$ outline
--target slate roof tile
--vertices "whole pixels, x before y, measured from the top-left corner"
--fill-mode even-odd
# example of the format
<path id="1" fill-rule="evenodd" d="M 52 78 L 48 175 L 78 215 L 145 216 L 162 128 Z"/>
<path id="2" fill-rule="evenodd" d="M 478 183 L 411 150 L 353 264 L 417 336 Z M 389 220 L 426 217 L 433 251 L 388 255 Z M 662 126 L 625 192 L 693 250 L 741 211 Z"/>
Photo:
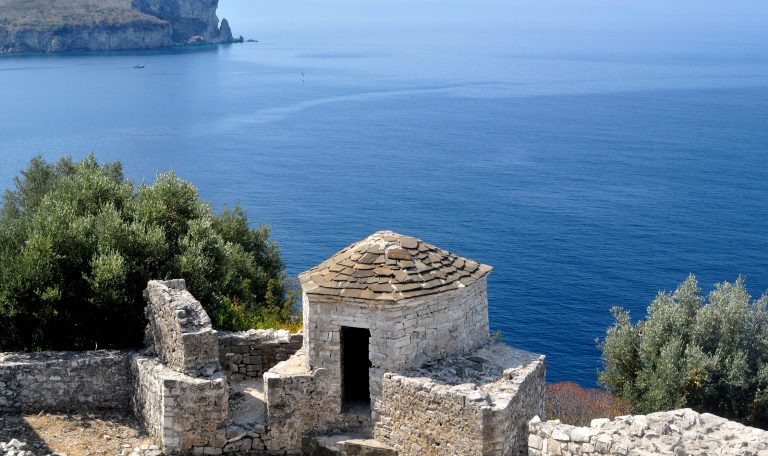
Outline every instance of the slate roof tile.
<path id="1" fill-rule="evenodd" d="M 344 249 L 314 268 L 301 274 L 300 279 L 306 293 L 356 298 L 379 301 L 395 301 L 447 291 L 471 285 L 491 273 L 491 267 L 458 256 L 415 238 L 387 231 L 380 231 Z"/>

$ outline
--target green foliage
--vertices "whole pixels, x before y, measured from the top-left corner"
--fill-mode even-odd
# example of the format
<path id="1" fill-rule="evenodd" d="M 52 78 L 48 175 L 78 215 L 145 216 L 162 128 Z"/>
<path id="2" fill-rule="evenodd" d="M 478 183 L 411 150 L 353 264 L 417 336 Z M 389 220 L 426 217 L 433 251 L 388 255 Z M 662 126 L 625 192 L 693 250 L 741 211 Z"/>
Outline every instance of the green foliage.
<path id="1" fill-rule="evenodd" d="M 162 24 L 161 19 L 143 13 L 134 7 L 131 0 L 0 0 L 0 26 L 13 28 L 44 27 L 55 29 L 74 26 L 93 25 L 117 25 L 131 23 Z"/>
<path id="2" fill-rule="evenodd" d="M 702 296 L 695 277 L 691 275 L 672 293 L 659 293 L 649 307 L 647 318 L 633 326 L 628 312 L 619 308 L 613 308 L 615 324 L 608 329 L 605 340 L 600 345 L 604 369 L 599 374 L 599 382 L 615 394 L 632 403 L 638 412 L 643 413 L 687 407 L 737 420 L 749 425 L 768 426 L 768 294 L 753 301 L 746 290 L 743 277 L 734 282 L 719 284 L 706 298 Z"/>
<path id="3" fill-rule="evenodd" d="M 6 191 L 0 219 L 0 320 L 0 350 L 83 349 L 136 346 L 140 344 L 144 325 L 142 291 L 150 279 L 186 278 L 189 289 L 202 303 L 220 329 L 246 329 L 290 321 L 296 298 L 287 292 L 284 270 L 277 245 L 269 239 L 269 227 L 250 228 L 245 213 L 238 207 L 226 209 L 218 216 L 200 199 L 195 187 L 171 173 L 159 175 L 153 185 L 142 185 L 137 189 L 123 177 L 120 163 L 100 164 L 91 156 L 78 163 L 68 158 L 51 165 L 37 156 L 15 181 L 15 191 Z"/>
<path id="4" fill-rule="evenodd" d="M 297 295 L 293 290 L 289 291 L 287 299 L 281 301 L 276 299 L 273 293 L 274 286 L 270 285 L 265 305 L 255 310 L 242 302 L 225 297 L 220 300 L 216 311 L 216 321 L 217 326 L 239 331 L 243 331 L 252 328 L 265 328 L 286 329 L 292 332 L 298 332 L 302 326 L 301 321 L 293 318 L 294 311 L 297 300 Z"/>

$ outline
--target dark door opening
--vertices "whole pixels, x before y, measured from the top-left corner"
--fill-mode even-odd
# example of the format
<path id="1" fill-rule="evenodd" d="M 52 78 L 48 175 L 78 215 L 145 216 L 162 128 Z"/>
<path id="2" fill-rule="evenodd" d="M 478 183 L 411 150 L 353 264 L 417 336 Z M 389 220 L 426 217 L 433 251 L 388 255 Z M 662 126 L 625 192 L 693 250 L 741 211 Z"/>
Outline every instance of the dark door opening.
<path id="1" fill-rule="evenodd" d="M 341 327 L 341 361 L 343 412 L 348 413 L 370 413 L 369 369 L 371 365 L 369 358 L 369 348 L 370 330 L 361 328 Z"/>

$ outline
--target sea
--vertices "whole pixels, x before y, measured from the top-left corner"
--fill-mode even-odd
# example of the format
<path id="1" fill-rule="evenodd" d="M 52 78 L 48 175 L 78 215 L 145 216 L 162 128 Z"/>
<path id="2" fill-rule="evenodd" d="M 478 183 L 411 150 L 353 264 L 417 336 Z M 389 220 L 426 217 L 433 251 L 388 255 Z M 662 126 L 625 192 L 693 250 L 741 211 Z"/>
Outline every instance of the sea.
<path id="1" fill-rule="evenodd" d="M 350 243 L 384 228 L 411 235 L 494 267 L 489 279 L 490 323 L 510 345 L 548 355 L 548 381 L 572 381 L 594 387 L 601 356 L 596 344 L 612 322 L 611 307 L 623 306 L 638 320 L 659 290 L 672 290 L 692 272 L 705 290 L 743 275 L 753 296 L 768 291 L 768 41 L 766 33 L 711 34 L 662 25 L 652 31 L 582 26 L 569 29 L 457 23 L 447 26 L 407 23 L 399 27 L 365 27 L 353 24 L 247 33 L 259 42 L 156 51 L 0 57 L 0 190 L 13 188 L 13 178 L 37 153 L 49 160 L 94 152 L 100 161 L 122 161 L 126 175 L 136 183 L 153 181 L 157 173 L 172 170 L 195 184 L 216 210 L 240 203 L 254 225 L 268 223 L 291 276 L 316 265 Z"/>

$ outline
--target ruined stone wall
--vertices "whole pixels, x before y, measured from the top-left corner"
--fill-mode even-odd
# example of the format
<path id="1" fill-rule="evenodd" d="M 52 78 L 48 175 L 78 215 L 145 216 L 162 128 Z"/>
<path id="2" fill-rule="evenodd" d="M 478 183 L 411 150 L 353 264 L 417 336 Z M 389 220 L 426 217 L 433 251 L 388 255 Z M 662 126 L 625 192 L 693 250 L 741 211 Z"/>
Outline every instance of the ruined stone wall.
<path id="1" fill-rule="evenodd" d="M 301 448 L 302 437 L 315 434 L 364 430 L 370 427 L 370 419 L 366 417 L 340 414 L 341 408 L 340 382 L 330 376 L 327 369 L 309 370 L 306 366 L 305 354 L 301 351 L 287 361 L 280 363 L 264 375 L 265 393 L 267 401 L 268 423 L 269 427 L 267 435 L 262 438 L 269 451 L 291 451 L 295 452 Z"/>
<path id="2" fill-rule="evenodd" d="M 135 353 L 126 351 L 95 351 L 82 353 L 66 352 L 24 353 L 0 353 L 0 413 L 37 412 L 44 410 L 48 412 L 56 412 L 86 410 L 129 410 L 132 390 L 131 383 L 130 357 Z"/>
<path id="3" fill-rule="evenodd" d="M 484 409 L 485 401 L 484 395 L 473 385 L 464 385 L 457 387 L 435 384 L 428 378 L 411 378 L 389 373 L 384 375 L 382 385 L 384 398 L 377 410 L 377 421 L 374 431 L 374 438 L 392 446 L 402 455 L 447 456 L 479 456 L 483 454 L 483 426 L 484 414 L 490 413 L 490 409 Z"/>
<path id="4" fill-rule="evenodd" d="M 147 305 L 144 311 L 149 322 L 150 336 L 153 348 L 159 359 L 173 369 L 191 375 L 210 375 L 219 368 L 218 342 L 209 317 L 200 304 L 187 290 L 184 280 L 170 280 L 165 282 L 157 281 L 150 281 L 144 294 Z"/>
<path id="5" fill-rule="evenodd" d="M 468 287 L 397 302 L 379 302 L 367 300 L 318 295 L 304 295 L 304 343 L 309 367 L 329 369 L 332 378 L 341 379 L 340 331 L 343 326 L 370 329 L 371 397 L 379 396 L 381 376 L 386 372 L 395 372 L 440 357 L 473 349 L 489 339 L 486 280 L 481 280 Z"/>
<path id="6" fill-rule="evenodd" d="M 226 377 L 222 371 L 210 377 L 196 378 L 178 372 L 167 367 L 154 358 L 138 356 L 133 359 L 132 366 L 135 380 L 134 411 L 150 435 L 158 439 L 166 453 L 179 452 L 186 454 L 192 453 L 195 448 L 215 448 L 220 450 L 227 444 L 224 426 L 228 418 L 228 389 Z"/>
<path id="7" fill-rule="evenodd" d="M 245 332 L 217 332 L 219 348 L 219 360 L 222 368 L 228 370 L 233 380 L 240 380 L 246 378 L 261 378 L 263 374 L 280 362 L 288 359 L 303 346 L 303 334 L 291 334 L 286 330 L 252 330 Z"/>
<path id="8" fill-rule="evenodd" d="M 519 367 L 505 370 L 500 381 L 495 383 L 484 389 L 492 397 L 493 411 L 484 425 L 486 429 L 490 429 L 491 433 L 487 434 L 484 443 L 484 455 L 521 455 L 526 454 L 528 441 L 528 423 L 532 416 L 543 416 L 545 411 L 546 365 L 544 356 L 539 356 L 535 361 Z"/>
<path id="9" fill-rule="evenodd" d="M 709 414 L 700 414 L 690 409 L 682 409 L 673 411 L 634 416 L 618 417 L 612 421 L 605 419 L 593 420 L 591 427 L 577 427 L 562 424 L 558 421 L 541 422 L 538 416 L 530 422 L 529 455 L 534 456 L 611 455 L 650 455 L 654 454 L 685 455 L 722 455 L 727 456 L 768 454 L 768 431 L 749 427 Z"/>
<path id="10" fill-rule="evenodd" d="M 464 456 L 515 456 L 527 453 L 527 424 L 531 418 L 544 412 L 545 358 L 501 344 L 487 344 L 476 351 L 450 357 L 398 374 L 388 373 L 384 375 L 382 397 L 374 403 L 373 434 L 375 438 L 395 448 L 401 456 L 431 455 Z"/>

